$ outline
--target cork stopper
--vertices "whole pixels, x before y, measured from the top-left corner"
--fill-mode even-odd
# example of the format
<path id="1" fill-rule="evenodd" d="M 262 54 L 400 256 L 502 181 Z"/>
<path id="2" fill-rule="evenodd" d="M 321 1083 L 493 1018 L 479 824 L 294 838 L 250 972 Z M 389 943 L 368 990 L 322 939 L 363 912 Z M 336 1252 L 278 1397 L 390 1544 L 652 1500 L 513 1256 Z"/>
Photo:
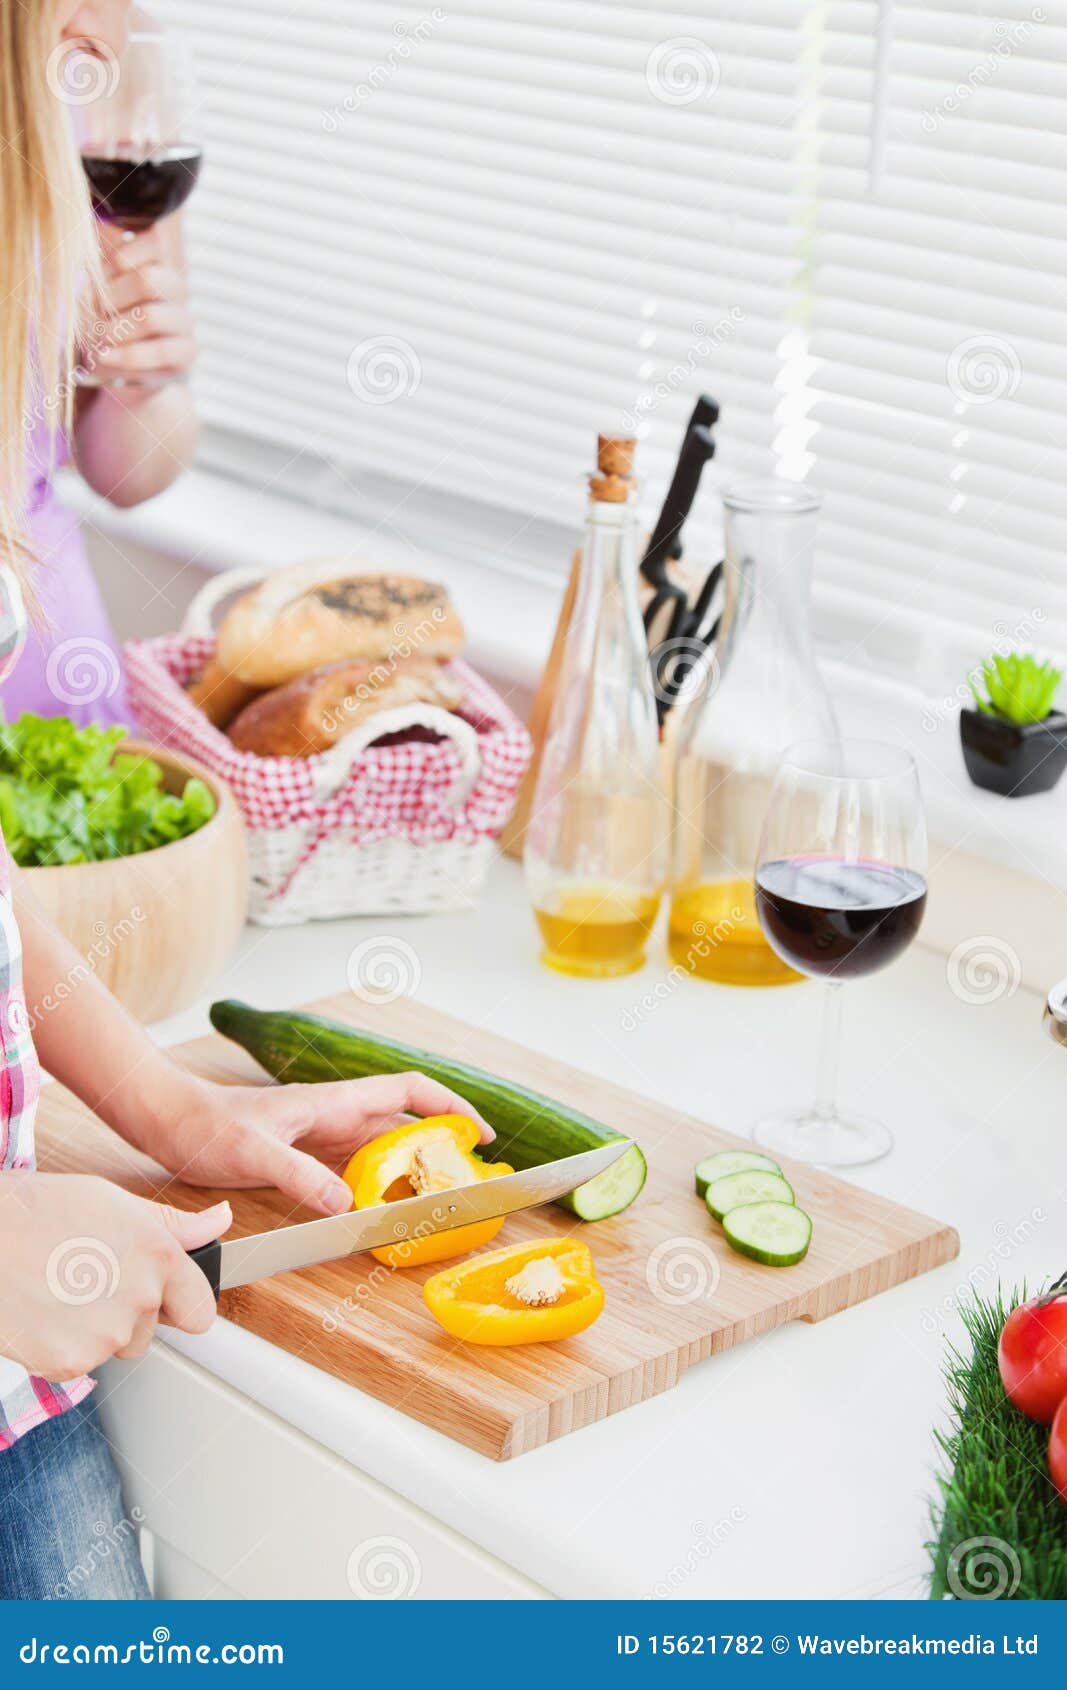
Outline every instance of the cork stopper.
<path id="1" fill-rule="evenodd" d="M 636 442 L 633 436 L 612 436 L 598 435 L 597 471 L 588 478 L 592 499 L 602 502 L 617 503 L 625 502 L 636 484 L 632 474 L 633 459 Z"/>

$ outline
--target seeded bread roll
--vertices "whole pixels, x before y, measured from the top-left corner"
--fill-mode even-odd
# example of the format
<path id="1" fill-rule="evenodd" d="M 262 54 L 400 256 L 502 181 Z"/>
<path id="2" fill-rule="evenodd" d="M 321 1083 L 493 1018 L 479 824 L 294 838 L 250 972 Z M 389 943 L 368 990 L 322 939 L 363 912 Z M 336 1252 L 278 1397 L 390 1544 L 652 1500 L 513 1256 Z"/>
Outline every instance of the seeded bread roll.
<path id="1" fill-rule="evenodd" d="M 261 695 L 238 715 L 229 728 L 229 737 L 237 749 L 263 756 L 307 757 L 325 751 L 366 719 L 398 706 L 424 703 L 455 710 L 462 698 L 460 687 L 435 659 L 416 656 L 396 660 L 380 659 L 345 661 L 321 667 L 298 679 Z"/>
<path id="2" fill-rule="evenodd" d="M 217 659 L 222 668 L 247 685 L 262 688 L 278 686 L 329 663 L 349 659 L 417 656 L 447 659 L 458 654 L 464 642 L 464 629 L 443 587 L 415 577 L 377 573 L 345 573 L 344 563 L 322 563 L 280 572 L 240 599 L 228 612 L 218 630 Z"/>

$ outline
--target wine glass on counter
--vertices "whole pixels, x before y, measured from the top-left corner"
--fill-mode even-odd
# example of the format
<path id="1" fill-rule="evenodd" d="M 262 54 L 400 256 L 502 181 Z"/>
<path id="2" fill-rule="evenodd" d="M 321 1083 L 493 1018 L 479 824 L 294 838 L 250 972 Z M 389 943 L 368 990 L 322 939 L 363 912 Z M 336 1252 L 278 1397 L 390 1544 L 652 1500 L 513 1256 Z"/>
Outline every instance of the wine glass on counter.
<path id="1" fill-rule="evenodd" d="M 198 182 L 203 159 L 192 60 L 186 42 L 154 22 L 144 8 L 137 7 L 137 26 L 131 29 L 123 53 L 109 65 L 111 73 L 96 98 L 75 108 L 80 152 L 94 210 L 100 222 L 120 230 L 126 241 L 180 210 Z M 81 385 L 122 385 L 132 379 L 82 368 L 78 378 Z M 175 378 L 164 375 L 148 378 L 156 385 Z"/>
<path id="2" fill-rule="evenodd" d="M 895 960 L 917 936 L 926 903 L 927 838 L 916 763 L 906 750 L 874 740 L 816 740 L 794 743 L 783 756 L 773 785 L 759 848 L 755 879 L 756 910 L 764 935 L 777 956 L 798 972 L 827 982 L 815 1102 L 811 1107 L 778 1114 L 756 1122 L 751 1135 L 762 1148 L 808 1163 L 831 1167 L 854 1166 L 880 1159 L 892 1148 L 892 1134 L 883 1123 L 839 1113 L 836 1102 L 843 983 L 877 972 Z"/>

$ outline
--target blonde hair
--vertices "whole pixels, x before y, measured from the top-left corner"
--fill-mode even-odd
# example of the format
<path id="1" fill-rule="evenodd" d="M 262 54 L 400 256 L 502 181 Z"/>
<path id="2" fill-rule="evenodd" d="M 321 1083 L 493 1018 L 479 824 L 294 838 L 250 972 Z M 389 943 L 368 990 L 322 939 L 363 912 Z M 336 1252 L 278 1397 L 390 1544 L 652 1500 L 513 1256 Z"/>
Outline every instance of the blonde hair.
<path id="1" fill-rule="evenodd" d="M 57 0 L 0 0 L 0 211 L 4 228 L 0 237 L 0 543 L 25 582 L 32 551 L 25 533 L 27 480 L 26 451 L 34 424 L 45 419 L 52 431 L 71 420 L 73 392 L 71 376 L 75 347 L 86 311 L 91 311 L 99 289 L 99 255 L 90 200 L 63 91 Z"/>

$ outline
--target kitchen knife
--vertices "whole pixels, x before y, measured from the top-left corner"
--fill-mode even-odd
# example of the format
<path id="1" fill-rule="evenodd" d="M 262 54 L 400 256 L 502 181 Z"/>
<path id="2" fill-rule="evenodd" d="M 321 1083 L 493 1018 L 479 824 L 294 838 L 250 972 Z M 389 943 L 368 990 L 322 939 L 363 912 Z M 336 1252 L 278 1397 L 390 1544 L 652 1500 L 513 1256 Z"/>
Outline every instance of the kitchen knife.
<path id="1" fill-rule="evenodd" d="M 662 589 L 666 580 L 666 565 L 669 559 L 681 557 L 681 533 L 694 500 L 704 464 L 716 452 L 712 431 L 719 417 L 719 406 L 709 396 L 701 394 L 688 421 L 672 480 L 640 566 L 641 572 L 652 584 Z"/>
<path id="2" fill-rule="evenodd" d="M 417 1196 L 233 1240 L 216 1240 L 188 1254 L 204 1273 L 214 1293 L 266 1277 L 384 1246 L 420 1239 L 432 1234 L 553 1202 L 602 1173 L 632 1147 L 632 1140 L 622 1139 L 534 1168 L 423 1196 Z"/>

